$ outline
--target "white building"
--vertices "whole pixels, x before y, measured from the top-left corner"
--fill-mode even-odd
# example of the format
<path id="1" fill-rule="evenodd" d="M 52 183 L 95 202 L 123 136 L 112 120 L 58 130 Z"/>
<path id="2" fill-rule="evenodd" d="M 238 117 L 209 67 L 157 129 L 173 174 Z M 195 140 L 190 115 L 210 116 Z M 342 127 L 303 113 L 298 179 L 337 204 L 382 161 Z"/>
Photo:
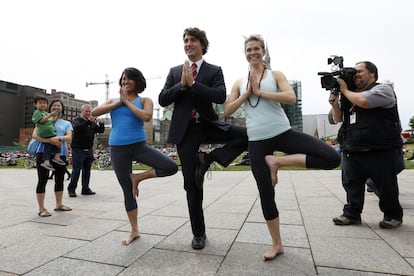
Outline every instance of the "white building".
<path id="1" fill-rule="evenodd" d="M 316 114 L 314 115 L 303 115 L 303 132 L 310 135 L 320 138 L 336 138 L 339 129 L 342 123 L 334 124 L 329 124 L 328 114 Z"/>

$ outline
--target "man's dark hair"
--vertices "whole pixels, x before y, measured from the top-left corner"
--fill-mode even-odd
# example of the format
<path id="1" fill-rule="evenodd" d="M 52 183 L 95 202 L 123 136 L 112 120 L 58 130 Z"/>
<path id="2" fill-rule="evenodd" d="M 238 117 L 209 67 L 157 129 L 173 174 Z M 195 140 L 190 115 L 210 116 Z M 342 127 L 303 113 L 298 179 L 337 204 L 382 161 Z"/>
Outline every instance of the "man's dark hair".
<path id="1" fill-rule="evenodd" d="M 42 100 L 48 102 L 48 99 L 46 97 L 42 96 L 35 96 L 33 100 L 34 105 L 35 104 L 39 101 Z"/>
<path id="2" fill-rule="evenodd" d="M 378 70 L 375 64 L 369 61 L 363 61 L 356 63 L 359 64 L 363 64 L 361 63 L 365 64 L 366 69 L 371 73 L 373 73 L 375 78 L 375 81 L 379 80 L 378 79 Z"/>
<path id="3" fill-rule="evenodd" d="M 140 93 L 144 91 L 146 87 L 146 80 L 141 71 L 137 69 L 132 67 L 125 68 L 119 80 L 119 85 L 122 86 L 122 78 L 124 75 L 129 79 L 134 81 L 136 87 L 137 93 Z"/>
<path id="4" fill-rule="evenodd" d="M 203 55 L 205 55 L 206 54 L 208 50 L 209 42 L 206 36 L 206 35 L 205 31 L 203 31 L 195 27 L 191 27 L 193 28 L 188 28 L 184 30 L 183 39 L 184 39 L 186 35 L 189 35 L 194 37 L 198 40 L 199 40 L 202 46 L 204 46 L 203 49 Z"/>

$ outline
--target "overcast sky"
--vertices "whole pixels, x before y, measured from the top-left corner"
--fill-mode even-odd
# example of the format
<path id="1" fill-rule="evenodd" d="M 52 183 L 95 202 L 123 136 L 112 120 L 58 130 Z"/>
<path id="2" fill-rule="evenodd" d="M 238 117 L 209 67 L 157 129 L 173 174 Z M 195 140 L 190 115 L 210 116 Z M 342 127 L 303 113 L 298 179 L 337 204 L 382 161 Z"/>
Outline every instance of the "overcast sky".
<path id="1" fill-rule="evenodd" d="M 50 93 L 51 89 L 75 94 L 77 98 L 85 100 L 98 100 L 100 104 L 105 100 L 105 85 L 84 86 L 86 82 L 106 82 L 105 74 L 115 83 L 110 85 L 110 98 L 118 96 L 118 80 L 123 69 L 130 66 L 138 68 L 149 78 L 147 88 L 143 95 L 151 97 L 157 107 L 157 98 L 170 67 L 183 63 L 186 57 L 183 50 L 182 33 L 186 27 L 198 27 L 206 31 L 210 44 L 209 52 L 204 56 L 206 61 L 223 67 L 228 94 L 237 79 L 247 74 L 247 65 L 243 49 L 244 37 L 253 34 L 261 34 L 267 42 L 270 53 L 272 68 L 283 72 L 289 80 L 298 80 L 302 82 L 302 98 L 303 114 L 326 114 L 330 107 L 328 103 L 328 92 L 320 87 L 319 71 L 331 71 L 326 59 L 331 55 L 340 55 L 344 57 L 344 66 L 353 67 L 357 61 L 368 60 L 373 62 L 379 67 L 379 81 L 392 80 L 395 84 L 403 129 L 407 129 L 409 120 L 414 114 L 414 98 L 412 88 L 414 52 L 413 32 L 414 28 L 413 12 L 414 2 L 410 0 L 272 0 L 236 1 L 212 0 L 207 1 L 161 0 L 140 1 L 134 0 L 86 0 L 82 1 L 28 0 L 3 0 L 1 4 L 0 29 L 0 80 L 46 89 Z"/>

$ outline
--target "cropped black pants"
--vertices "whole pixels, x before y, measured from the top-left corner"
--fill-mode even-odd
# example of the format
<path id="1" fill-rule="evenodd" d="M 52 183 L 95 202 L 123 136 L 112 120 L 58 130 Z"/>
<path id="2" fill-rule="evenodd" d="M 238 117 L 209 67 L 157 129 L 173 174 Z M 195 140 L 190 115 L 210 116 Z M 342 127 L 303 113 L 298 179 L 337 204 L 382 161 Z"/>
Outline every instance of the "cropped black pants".
<path id="1" fill-rule="evenodd" d="M 306 154 L 306 168 L 329 169 L 333 169 L 339 166 L 341 160 L 338 152 L 331 146 L 309 135 L 292 130 L 289 130 L 279 135 L 268 139 L 257 141 L 249 141 L 249 153 L 252 171 L 258 187 L 263 215 L 266 220 L 271 220 L 277 218 L 279 214 L 274 198 L 275 196 L 275 190 L 272 185 L 270 171 L 265 161 L 265 155 L 273 155 L 274 151 L 280 151 L 287 154 Z"/>

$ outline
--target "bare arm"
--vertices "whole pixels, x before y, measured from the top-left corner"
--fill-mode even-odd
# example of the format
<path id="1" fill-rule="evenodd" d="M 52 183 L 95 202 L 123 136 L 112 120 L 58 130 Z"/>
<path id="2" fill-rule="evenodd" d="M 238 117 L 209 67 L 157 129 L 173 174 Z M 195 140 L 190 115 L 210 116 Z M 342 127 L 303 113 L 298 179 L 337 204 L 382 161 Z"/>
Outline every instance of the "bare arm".
<path id="1" fill-rule="evenodd" d="M 128 108 L 135 116 L 144 121 L 147 122 L 151 121 L 153 114 L 153 103 L 151 99 L 149 98 L 142 98 L 141 102 L 143 106 L 143 109 L 140 109 L 133 104 L 132 102 L 128 101 L 125 102 L 125 104 Z"/>
<path id="2" fill-rule="evenodd" d="M 259 97 L 260 97 L 285 104 L 296 104 L 296 96 L 294 92 L 287 79 L 282 72 L 278 71 L 272 71 L 272 77 L 276 80 L 279 89 L 278 93 L 271 92 L 267 91 L 259 90 L 259 85 L 257 81 L 257 77 L 251 74 L 250 79 L 250 84 L 252 88 L 252 93 Z"/>
<path id="3" fill-rule="evenodd" d="M 102 104 L 92 109 L 91 114 L 95 117 L 108 113 L 112 110 L 122 105 L 122 102 L 120 101 L 116 102 L 115 103 L 113 99 L 109 99 Z"/>
<path id="4" fill-rule="evenodd" d="M 343 95 L 353 104 L 362 108 L 363 108 L 367 109 L 369 106 L 368 101 L 364 95 L 362 94 L 364 93 L 354 92 L 349 90 L 347 85 L 343 79 L 338 78 L 337 81 L 340 87 L 340 90 Z"/>
<path id="5" fill-rule="evenodd" d="M 32 138 L 37 140 L 43 143 L 47 143 L 52 144 L 58 146 L 60 146 L 60 142 L 57 136 L 49 138 L 43 138 L 37 135 L 36 128 L 35 128 L 32 133 Z"/>
<path id="6" fill-rule="evenodd" d="M 63 136 L 57 136 L 59 142 L 60 141 L 70 142 L 72 141 L 73 131 L 71 130 L 67 130 L 65 135 Z"/>
<path id="7" fill-rule="evenodd" d="M 54 111 L 47 114 L 47 115 L 42 117 L 38 122 L 38 123 L 42 124 L 48 121 L 49 118 L 57 116 L 57 111 Z"/>
<path id="8" fill-rule="evenodd" d="M 339 100 L 339 95 L 336 95 L 330 92 L 329 101 L 331 104 L 331 109 L 329 114 L 331 115 L 333 120 L 335 123 L 343 121 L 341 107 L 340 109 Z"/>
<path id="9" fill-rule="evenodd" d="M 128 97 L 128 93 L 125 87 L 121 87 L 120 92 L 120 101 L 137 117 L 142 120 L 146 122 L 150 121 L 152 119 L 153 109 L 153 103 L 151 99 L 149 98 L 141 98 L 141 103 L 143 107 L 143 109 L 141 109 L 136 106 L 132 103 Z"/>
<path id="10" fill-rule="evenodd" d="M 241 80 L 236 81 L 233 86 L 231 92 L 231 93 L 224 105 L 224 115 L 227 117 L 234 113 L 244 102 L 251 94 L 250 90 L 240 96 L 240 87 L 243 79 L 239 79 Z"/>

